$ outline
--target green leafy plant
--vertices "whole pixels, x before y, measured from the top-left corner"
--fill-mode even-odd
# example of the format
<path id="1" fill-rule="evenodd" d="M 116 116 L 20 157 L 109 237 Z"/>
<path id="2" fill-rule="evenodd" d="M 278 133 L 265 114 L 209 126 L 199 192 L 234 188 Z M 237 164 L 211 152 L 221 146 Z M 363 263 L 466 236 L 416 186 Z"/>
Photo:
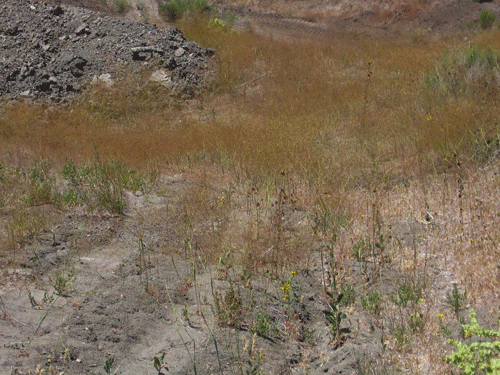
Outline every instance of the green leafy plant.
<path id="1" fill-rule="evenodd" d="M 497 15 L 496 13 L 488 10 L 489 9 L 484 9 L 480 14 L 479 20 L 481 25 L 484 29 L 491 27 L 493 23 L 496 19 Z"/>
<path id="2" fill-rule="evenodd" d="M 350 332 L 350 328 L 342 328 L 341 325 L 343 319 L 347 318 L 346 314 L 340 311 L 340 304 L 343 298 L 343 294 L 341 292 L 335 299 L 331 292 L 326 292 L 328 296 L 331 300 L 328 304 L 329 310 L 323 310 L 323 313 L 330 327 L 331 332 L 333 336 L 333 341 L 336 346 L 342 345 L 345 340 L 345 334 Z"/>
<path id="3" fill-rule="evenodd" d="M 460 341 L 451 339 L 447 341 L 458 348 L 453 354 L 446 356 L 446 361 L 456 365 L 463 371 L 465 375 L 473 375 L 481 372 L 487 374 L 500 374 L 500 359 L 498 356 L 500 353 L 500 342 L 496 339 L 500 337 L 500 331 L 489 330 L 481 327 L 477 321 L 477 314 L 472 308 L 469 312 L 470 325 L 462 324 L 462 330 L 468 338 L 476 337 L 488 339 L 491 341 L 473 342 L 468 345 Z"/>
<path id="4" fill-rule="evenodd" d="M 268 313 L 264 313 L 261 308 L 254 317 L 253 324 L 250 326 L 249 331 L 254 334 L 255 333 L 263 337 L 268 337 L 272 333 L 274 334 L 279 333 L 279 330 L 274 322 L 272 318 Z"/>

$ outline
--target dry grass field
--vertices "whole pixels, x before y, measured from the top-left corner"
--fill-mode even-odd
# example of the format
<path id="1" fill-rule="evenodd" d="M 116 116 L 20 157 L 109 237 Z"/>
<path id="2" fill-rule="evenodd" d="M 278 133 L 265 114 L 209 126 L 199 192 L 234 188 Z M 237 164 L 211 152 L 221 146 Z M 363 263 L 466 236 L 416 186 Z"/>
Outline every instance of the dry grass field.
<path id="1" fill-rule="evenodd" d="M 0 108 L 0 260 L 5 281 L 19 269 L 42 238 L 57 231 L 68 216 L 78 213 L 130 220 L 146 230 L 133 233 L 140 242 L 149 235 L 161 249 L 153 255 L 156 268 L 171 267 L 175 255 L 184 263 L 179 294 L 203 290 L 202 277 L 208 277 L 210 313 L 200 313 L 200 298 L 187 298 L 175 318 L 188 323 L 203 314 L 207 334 L 222 348 L 232 340 L 232 327 L 256 341 L 270 353 L 281 353 L 279 348 L 300 345 L 297 363 L 287 359 L 274 370 L 275 356 L 246 348 L 250 360 L 228 355 L 211 370 L 188 364 L 172 373 L 319 374 L 328 362 L 325 358 L 366 334 L 378 335 L 368 356 L 355 358 L 352 374 L 448 374 L 458 368 L 444 360 L 454 349 L 446 340 L 461 338 L 460 324 L 468 321 L 468 309 L 475 308 L 482 326 L 496 330 L 500 308 L 499 218 L 500 212 L 500 128 L 500 32 L 498 28 L 441 36 L 425 33 L 399 33 L 395 35 L 334 34 L 305 42 L 240 31 L 200 16 L 189 16 L 176 22 L 188 39 L 215 49 L 214 72 L 203 90 L 188 98 L 171 96 L 167 90 L 148 81 L 146 72 L 124 72 L 124 79 L 110 88 L 93 86 L 80 98 L 62 107 L 22 102 L 3 102 Z M 328 309 L 340 293 L 353 299 L 342 304 L 344 334 L 320 310 L 309 321 L 293 309 L 307 297 Z M 139 208 L 131 214 L 130 197 L 136 194 L 157 198 L 159 208 L 143 217 Z M 171 307 L 178 304 L 165 296 L 159 281 L 148 282 L 144 293 Z M 67 273 L 37 287 L 57 294 L 75 303 L 63 289 Z M 259 311 L 274 285 L 280 306 Z M 147 266 L 141 244 L 139 258 L 142 284 L 154 267 Z M 102 373 L 76 366 L 57 364 L 68 373 Z M 183 186 L 171 194 L 166 181 L 180 175 Z M 32 286 L 33 279 L 11 283 L 24 292 Z M 191 359 L 199 353 L 184 344 L 179 350 Z M 74 244 L 79 258 L 93 247 Z M 161 236 L 178 239 L 178 245 L 164 245 Z M 2 307 L 3 321 L 13 316 L 9 306 Z M 332 7 L 349 8 L 342 2 L 332 2 Z M 224 283 L 219 289 L 213 287 L 214 281 Z M 25 364 L 34 370 L 36 361 Z M 123 367 L 117 373 L 130 373 Z"/>

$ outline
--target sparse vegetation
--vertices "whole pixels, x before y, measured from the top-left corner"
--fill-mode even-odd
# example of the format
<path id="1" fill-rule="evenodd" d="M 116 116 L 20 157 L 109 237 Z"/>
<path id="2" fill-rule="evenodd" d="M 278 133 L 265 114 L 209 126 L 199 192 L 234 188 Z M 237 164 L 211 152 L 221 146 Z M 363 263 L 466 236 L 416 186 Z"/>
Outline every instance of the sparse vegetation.
<path id="1" fill-rule="evenodd" d="M 217 77 L 204 92 L 187 101 L 169 96 L 142 76 L 130 74 L 113 88 L 95 87 L 77 101 L 48 110 L 39 104 L 13 103 L 0 108 L 0 210 L 4 231 L 0 231 L 1 259 L 15 264 L 37 246 L 37 237 L 56 225 L 52 215 L 80 213 L 93 219 L 111 216 L 123 221 L 137 256 L 119 276 L 133 274 L 141 284 L 141 298 L 156 300 L 152 312 L 163 319 L 165 294 L 184 324 L 180 343 L 190 355 L 193 369 L 199 368 L 200 343 L 187 335 L 212 327 L 205 322 L 214 319 L 217 327 L 201 345 L 225 352 L 224 360 L 213 365 L 214 374 L 227 362 L 227 374 L 265 374 L 266 361 L 279 363 L 275 356 L 268 360 L 261 344 L 271 352 L 283 342 L 306 341 L 311 352 L 328 347 L 328 355 L 342 349 L 342 344 L 363 335 L 377 335 L 376 357 L 360 366 L 359 373 L 419 372 L 450 373 L 444 358 L 463 369 L 493 369 L 498 351 L 494 339 L 485 347 L 451 340 L 460 350 L 453 356 L 444 341 L 459 334 L 454 326 L 468 303 L 498 313 L 498 186 L 500 182 L 498 110 L 500 47 L 499 31 L 494 29 L 463 39 L 440 40 L 422 35 L 418 40 L 404 35 L 388 38 L 341 36 L 315 43 L 292 43 L 243 32 L 230 32 L 224 18 L 197 17 L 210 9 L 206 2 L 174 1 L 159 4 L 162 15 L 182 28 L 187 37 L 217 50 Z M 74 268 L 59 269 L 49 282 L 60 298 L 74 296 L 76 276 Z M 130 225 L 127 192 L 137 201 L 147 201 L 149 211 Z M 150 357 L 158 374 L 168 372 L 165 348 Z M 492 339 L 499 332 L 465 327 L 462 332 Z M 165 283 L 164 267 L 175 268 L 175 275 Z M 309 358 L 327 365 L 329 360 L 315 352 Z M 320 300 L 327 305 L 323 311 L 310 311 Z M 306 374 L 308 353 L 299 354 Z M 33 308 L 44 305 L 30 296 Z M 211 288 L 201 277 L 210 274 Z M 354 310 L 359 321 L 347 319 Z M 155 246 L 146 246 L 148 234 Z M 450 294 L 443 288 L 455 283 Z M 449 317 L 440 313 L 448 305 Z M 118 330 L 129 325 L 121 321 Z M 487 350 L 480 360 L 479 350 Z"/>

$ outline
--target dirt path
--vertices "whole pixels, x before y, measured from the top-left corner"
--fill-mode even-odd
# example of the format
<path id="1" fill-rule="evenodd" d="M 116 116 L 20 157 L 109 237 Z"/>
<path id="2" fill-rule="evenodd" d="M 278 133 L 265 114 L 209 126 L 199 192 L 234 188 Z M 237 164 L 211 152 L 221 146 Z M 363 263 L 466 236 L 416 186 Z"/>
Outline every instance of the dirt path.
<path id="1" fill-rule="evenodd" d="M 140 374 L 153 373 L 153 357 L 168 349 L 169 367 L 172 373 L 184 373 L 192 366 L 181 338 L 185 336 L 186 345 L 202 348 L 207 339 L 207 333 L 195 318 L 188 324 L 180 319 L 179 310 L 192 303 L 188 294 L 180 295 L 184 280 L 178 278 L 177 272 L 185 273 L 188 264 L 176 255 L 160 260 L 162 254 L 149 247 L 159 246 L 157 215 L 168 203 L 168 198 L 137 196 L 130 193 L 128 197 L 129 209 L 125 217 L 98 217 L 75 213 L 66 216 L 65 221 L 52 232 L 44 234 L 29 249 L 26 262 L 20 264 L 23 268 L 6 271 L 0 294 L 3 317 L 0 323 L 0 373 L 27 373 L 38 365 L 46 368 L 49 364 L 70 374 L 103 373 L 103 365 L 109 357 L 114 357 L 120 366 L 119 374 Z M 183 181 L 174 179 L 169 182 L 170 189 L 166 194 L 176 194 L 183 185 Z M 168 247 L 175 248 L 180 241 L 174 236 L 165 240 Z M 166 216 L 163 225 L 166 233 L 175 218 Z M 175 260 L 177 268 L 160 267 Z M 137 240 L 142 237 L 144 248 Z"/>

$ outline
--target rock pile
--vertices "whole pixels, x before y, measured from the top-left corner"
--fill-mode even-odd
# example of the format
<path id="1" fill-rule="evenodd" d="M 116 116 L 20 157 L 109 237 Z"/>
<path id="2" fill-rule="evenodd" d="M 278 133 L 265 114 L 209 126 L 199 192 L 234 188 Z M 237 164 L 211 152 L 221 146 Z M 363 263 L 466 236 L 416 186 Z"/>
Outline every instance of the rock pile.
<path id="1" fill-rule="evenodd" d="M 180 30 L 173 27 L 166 29 L 160 29 L 153 25 L 128 19 L 111 17 L 82 8 L 60 5 L 53 6 L 48 4 L 26 0 L 2 0 L 0 4 L 0 96 L 38 98 L 47 99 L 53 102 L 59 102 L 67 98 L 76 96 L 90 81 L 100 79 L 111 85 L 121 67 L 126 66 L 137 67 L 146 63 L 155 68 L 156 76 L 161 75 L 161 83 L 174 90 L 180 90 L 201 85 L 208 66 L 208 57 L 213 54 L 212 50 L 203 48 L 185 39 Z"/>

